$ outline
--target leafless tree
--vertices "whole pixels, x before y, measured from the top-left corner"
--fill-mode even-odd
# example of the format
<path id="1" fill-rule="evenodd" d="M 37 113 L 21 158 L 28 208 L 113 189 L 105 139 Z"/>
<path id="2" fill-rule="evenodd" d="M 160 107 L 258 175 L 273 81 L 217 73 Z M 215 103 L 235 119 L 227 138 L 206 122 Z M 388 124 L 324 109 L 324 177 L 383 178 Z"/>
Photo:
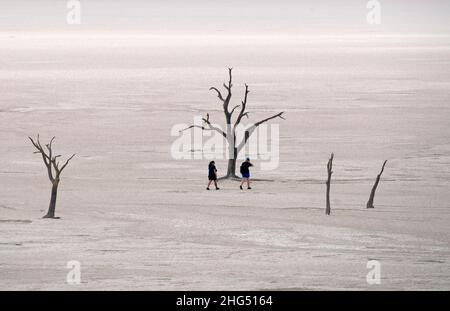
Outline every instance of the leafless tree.
<path id="1" fill-rule="evenodd" d="M 226 139 L 228 146 L 228 150 L 229 158 L 228 160 L 227 175 L 221 178 L 239 178 L 236 174 L 236 163 L 239 152 L 243 149 L 251 135 L 257 127 L 266 122 L 273 119 L 278 118 L 284 119 L 283 114 L 285 112 L 281 112 L 259 121 L 246 128 L 242 139 L 238 144 L 236 141 L 236 129 L 241 122 L 243 117 L 249 118 L 249 112 L 247 112 L 247 101 L 249 92 L 249 88 L 246 83 L 244 97 L 240 105 L 237 105 L 230 109 L 230 103 L 232 96 L 232 68 L 228 68 L 228 72 L 229 76 L 228 83 L 224 83 L 223 86 L 226 92 L 226 96 L 222 95 L 221 91 L 215 87 L 211 87 L 210 90 L 215 92 L 222 105 L 226 123 L 226 131 L 223 130 L 215 126 L 211 123 L 209 113 L 207 113 L 205 118 L 202 119 L 204 124 L 202 126 L 198 125 L 192 125 L 182 131 L 193 128 L 200 128 L 206 131 L 215 131 L 221 134 Z M 236 111 L 237 115 L 233 124 L 233 115 Z"/>
<path id="2" fill-rule="evenodd" d="M 46 150 L 42 146 L 39 139 L 39 134 L 36 140 L 30 137 L 29 138 L 32 143 L 37 150 L 33 153 L 41 154 L 44 163 L 47 169 L 48 177 L 52 184 L 51 197 L 48 212 L 43 218 L 55 218 L 55 212 L 57 195 L 58 187 L 60 180 L 60 176 L 62 172 L 66 167 L 71 159 L 76 155 L 74 154 L 68 158 L 62 166 L 60 166 L 60 162 L 56 160 L 62 155 L 53 155 L 52 144 L 55 138 L 54 136 L 49 143 L 45 145 Z"/>
<path id="3" fill-rule="evenodd" d="M 382 166 L 382 168 L 379 174 L 377 175 L 376 180 L 371 191 L 369 199 L 366 205 L 366 208 L 374 208 L 373 202 L 374 204 L 374 199 L 377 188 L 380 181 L 381 176 L 384 171 L 387 160 L 385 160 Z"/>
<path id="4" fill-rule="evenodd" d="M 326 208 L 325 213 L 326 215 L 330 215 L 331 211 L 330 197 L 330 193 L 331 177 L 333 172 L 332 169 L 333 164 L 334 154 L 332 153 L 330 158 L 327 164 L 327 168 L 328 178 L 326 184 Z"/>

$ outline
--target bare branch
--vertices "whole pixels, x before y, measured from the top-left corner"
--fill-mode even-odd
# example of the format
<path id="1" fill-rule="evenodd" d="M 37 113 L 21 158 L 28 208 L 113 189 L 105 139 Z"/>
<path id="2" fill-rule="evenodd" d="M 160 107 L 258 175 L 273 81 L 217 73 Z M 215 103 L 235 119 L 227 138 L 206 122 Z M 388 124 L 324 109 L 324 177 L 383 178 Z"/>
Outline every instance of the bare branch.
<path id="1" fill-rule="evenodd" d="M 39 153 L 41 154 L 42 158 L 44 163 L 47 168 L 47 171 L 49 179 L 53 182 L 54 178 L 53 177 L 51 163 L 51 157 L 45 152 L 40 143 L 39 137 L 39 133 L 37 136 L 37 140 L 35 141 L 30 137 L 28 137 L 34 146 L 38 151 L 34 152 L 34 154 Z M 49 145 L 51 144 L 47 145 L 47 150 L 48 148 L 51 155 L 51 153 Z M 53 138 L 51 141 L 52 142 Z"/>
<path id="2" fill-rule="evenodd" d="M 195 125 L 191 125 L 186 128 L 179 131 L 179 133 L 183 132 L 192 128 L 199 128 L 203 130 L 211 130 L 204 127 L 205 126 Z"/>
<path id="3" fill-rule="evenodd" d="M 237 148 L 238 152 L 243 148 L 254 131 L 258 126 L 272 119 L 279 117 L 282 119 L 284 119 L 281 115 L 285 112 L 281 112 L 277 114 L 257 122 L 252 125 L 247 129 L 245 131 L 244 137 L 243 139 Z M 246 113 L 242 114 L 245 115 Z"/>
<path id="4" fill-rule="evenodd" d="M 198 128 L 206 131 L 215 130 L 214 128 L 210 128 L 208 125 L 208 128 L 204 126 L 198 125 L 191 125 L 186 128 L 179 131 L 179 133 L 180 133 L 193 128 Z"/>
<path id="5" fill-rule="evenodd" d="M 327 170 L 330 175 L 333 173 L 332 169 L 332 165 L 334 157 L 334 153 L 332 153 L 330 158 L 327 164 Z"/>
<path id="6" fill-rule="evenodd" d="M 59 171 L 60 174 L 68 164 L 71 159 L 72 161 L 73 157 L 77 154 L 74 154 L 70 157 L 69 157 Z"/>
<path id="7" fill-rule="evenodd" d="M 227 96 L 224 101 L 223 108 L 227 125 L 231 123 L 231 114 L 228 109 L 228 108 L 232 95 L 231 88 L 232 90 L 232 68 L 228 68 L 229 74 L 229 78 L 228 85 L 225 84 L 223 85 L 227 91 Z"/>
<path id="8" fill-rule="evenodd" d="M 232 94 L 231 90 L 232 86 L 232 68 L 228 68 L 229 74 L 229 78 L 228 85 L 224 83 L 223 85 L 227 92 L 227 94 L 226 98 L 224 98 L 221 92 L 215 87 L 211 87 L 210 90 L 214 90 L 217 94 L 218 98 L 223 102 L 223 109 L 227 123 L 228 125 L 231 121 L 231 114 L 228 110 L 229 103 L 231 99 Z"/>
<path id="9" fill-rule="evenodd" d="M 229 77 L 228 86 L 224 84 L 224 87 L 229 91 L 231 90 L 232 86 L 232 69 L 234 68 L 228 68 L 229 73 Z"/>
<path id="10" fill-rule="evenodd" d="M 240 123 L 243 116 L 246 115 L 248 119 L 248 114 L 246 114 L 245 109 L 246 111 L 246 107 L 248 95 L 249 91 L 250 92 L 246 83 L 245 85 L 245 92 L 244 99 L 241 103 L 241 110 L 238 116 L 234 126 L 234 129 L 236 129 L 237 125 Z"/>
<path id="11" fill-rule="evenodd" d="M 184 129 L 179 131 L 180 133 L 187 130 L 194 128 L 199 128 L 206 131 L 206 130 L 208 131 L 213 130 L 219 133 L 224 137 L 225 137 L 226 139 L 227 135 L 224 131 L 217 127 L 213 125 L 212 124 L 209 120 L 209 113 L 207 113 L 207 117 L 206 118 L 202 118 L 203 122 L 208 125 L 208 127 L 197 125 L 191 125 L 188 127 Z"/>
<path id="12" fill-rule="evenodd" d="M 234 107 L 233 108 L 230 113 L 231 116 L 234 112 L 235 110 L 236 109 L 240 107 L 240 106 L 241 105 L 237 105 Z"/>
<path id="13" fill-rule="evenodd" d="M 50 149 L 51 147 L 53 142 L 55 138 L 55 137 L 54 135 L 47 146 L 49 146 Z"/>
<path id="14" fill-rule="evenodd" d="M 34 139 L 29 136 L 28 137 L 29 139 L 35 147 L 39 150 L 40 150 L 39 145 L 38 147 L 37 143 L 34 142 L 36 141 L 32 140 Z"/>
<path id="15" fill-rule="evenodd" d="M 213 87 L 212 87 L 208 90 L 213 90 L 217 92 L 219 100 L 220 99 L 223 103 L 224 99 L 221 93 L 217 88 Z"/>
<path id="16" fill-rule="evenodd" d="M 262 120 L 255 123 L 255 125 L 256 127 L 263 123 L 264 123 L 270 120 L 278 117 L 284 120 L 286 119 L 281 115 L 285 112 L 281 112 L 277 114 Z"/>
<path id="17" fill-rule="evenodd" d="M 55 137 L 54 135 L 48 144 L 46 144 L 46 147 L 49 153 L 48 152 L 48 157 L 50 161 L 50 164 L 53 160 L 52 155 L 52 145 L 53 141 L 55 138 Z"/>
<path id="18" fill-rule="evenodd" d="M 227 136 L 225 132 L 224 132 L 219 128 L 213 125 L 212 124 L 209 120 L 209 114 L 207 114 L 207 118 L 203 118 L 202 120 L 209 126 L 209 129 L 214 130 L 218 132 L 224 137 L 226 138 Z"/>
<path id="19" fill-rule="evenodd" d="M 379 174 L 381 176 L 384 171 L 387 161 L 388 160 L 385 160 L 382 166 L 382 168 Z"/>

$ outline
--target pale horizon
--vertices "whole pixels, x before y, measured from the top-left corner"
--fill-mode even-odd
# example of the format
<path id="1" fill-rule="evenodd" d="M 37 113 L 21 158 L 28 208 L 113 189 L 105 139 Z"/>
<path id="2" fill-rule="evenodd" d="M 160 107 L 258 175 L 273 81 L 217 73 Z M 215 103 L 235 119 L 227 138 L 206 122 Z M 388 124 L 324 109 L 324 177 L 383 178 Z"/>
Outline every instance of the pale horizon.
<path id="1" fill-rule="evenodd" d="M 12 2 L 1 2 L 0 32 L 51 33 L 120 33 L 163 35 L 200 35 L 205 34 L 228 35 L 326 35 L 405 34 L 450 34 L 450 2 L 443 0 L 421 1 L 416 0 L 380 1 L 381 9 L 381 23 L 377 25 L 368 25 L 366 18 L 368 11 L 366 0 L 349 0 L 339 1 L 321 0 L 310 3 L 306 1 L 247 1 L 243 3 L 232 1 L 214 3 L 204 0 L 186 1 L 123 1 L 81 0 L 82 21 L 80 25 L 67 25 L 66 18 L 68 10 L 66 0 L 43 0 L 38 2 L 29 0 L 19 0 Z"/>

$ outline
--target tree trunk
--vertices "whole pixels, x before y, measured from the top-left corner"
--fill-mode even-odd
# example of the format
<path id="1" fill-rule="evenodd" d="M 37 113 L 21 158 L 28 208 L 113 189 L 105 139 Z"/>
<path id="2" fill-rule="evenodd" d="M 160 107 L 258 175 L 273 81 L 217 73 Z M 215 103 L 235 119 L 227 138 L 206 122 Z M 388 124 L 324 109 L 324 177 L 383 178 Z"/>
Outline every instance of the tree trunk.
<path id="1" fill-rule="evenodd" d="M 380 181 L 381 176 L 384 170 L 387 160 L 383 163 L 383 165 L 381 171 L 377 176 L 375 183 L 371 191 L 369 199 L 366 205 L 366 208 L 374 208 L 373 202 L 374 204 L 374 199 L 377 188 Z"/>
<path id="2" fill-rule="evenodd" d="M 54 182 L 52 183 L 51 198 L 48 211 L 46 215 L 42 218 L 55 218 L 55 211 L 56 205 L 57 193 L 59 182 Z"/>
<path id="3" fill-rule="evenodd" d="M 325 211 L 326 215 L 330 215 L 331 212 L 330 195 L 331 177 L 333 172 L 332 171 L 332 166 L 333 162 L 334 154 L 332 153 L 327 165 L 327 170 L 328 176 L 326 184 L 326 209 Z"/>
<path id="4" fill-rule="evenodd" d="M 230 150 L 230 155 L 229 153 L 230 158 L 228 159 L 227 172 L 226 176 L 222 177 L 222 179 L 231 178 L 239 178 L 236 174 L 236 165 L 237 157 L 238 151 L 237 153 L 237 148 L 234 148 Z"/>
<path id="5" fill-rule="evenodd" d="M 326 195 L 326 215 L 330 215 L 331 211 L 330 196 L 330 178 L 329 178 L 326 184 L 327 188 Z"/>
<path id="6" fill-rule="evenodd" d="M 228 161 L 227 176 L 228 177 L 234 177 L 237 175 L 235 174 L 236 168 L 236 158 L 233 159 L 229 159 Z"/>

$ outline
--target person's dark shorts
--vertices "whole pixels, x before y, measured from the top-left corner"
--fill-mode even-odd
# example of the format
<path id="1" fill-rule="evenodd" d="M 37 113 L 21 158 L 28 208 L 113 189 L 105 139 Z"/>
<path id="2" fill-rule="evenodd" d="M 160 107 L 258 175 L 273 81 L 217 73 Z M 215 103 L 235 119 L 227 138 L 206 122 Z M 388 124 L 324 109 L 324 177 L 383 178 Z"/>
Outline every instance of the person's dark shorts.
<path id="1" fill-rule="evenodd" d="M 217 176 L 215 175 L 209 175 L 208 178 L 210 180 L 214 180 L 212 181 L 217 180 Z"/>
<path id="2" fill-rule="evenodd" d="M 245 178 L 250 178 L 250 173 L 242 173 L 242 177 Z"/>

